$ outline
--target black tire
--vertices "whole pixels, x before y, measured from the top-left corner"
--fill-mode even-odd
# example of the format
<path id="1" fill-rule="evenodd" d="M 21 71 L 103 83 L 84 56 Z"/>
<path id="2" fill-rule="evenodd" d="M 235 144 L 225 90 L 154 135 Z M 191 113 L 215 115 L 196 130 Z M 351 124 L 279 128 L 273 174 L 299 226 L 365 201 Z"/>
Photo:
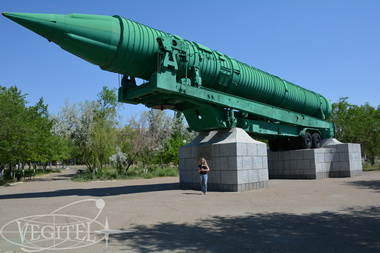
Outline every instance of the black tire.
<path id="1" fill-rule="evenodd" d="M 321 143 L 322 141 L 321 137 L 319 133 L 314 133 L 312 136 L 312 148 L 319 148 L 321 147 Z"/>
<path id="2" fill-rule="evenodd" d="M 300 145 L 302 149 L 310 149 L 312 146 L 312 136 L 309 132 L 305 132 L 304 136 L 302 137 Z"/>

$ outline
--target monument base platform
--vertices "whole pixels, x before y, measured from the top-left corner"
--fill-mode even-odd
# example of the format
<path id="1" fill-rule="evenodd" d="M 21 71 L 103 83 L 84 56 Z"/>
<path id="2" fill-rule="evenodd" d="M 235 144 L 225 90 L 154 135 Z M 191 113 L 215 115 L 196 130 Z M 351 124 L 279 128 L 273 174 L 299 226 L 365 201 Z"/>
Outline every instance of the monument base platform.
<path id="1" fill-rule="evenodd" d="M 231 129 L 223 129 L 216 131 L 211 131 L 201 132 L 190 144 L 180 147 L 179 174 L 180 172 L 180 187 L 183 189 L 189 189 L 200 190 L 200 181 L 198 172 L 199 158 L 205 157 L 211 170 L 208 177 L 208 191 L 221 191 L 238 192 L 262 188 L 266 187 L 268 183 L 268 174 L 267 151 L 266 144 L 253 139 L 243 130 L 239 128 L 233 128 Z"/>
<path id="2" fill-rule="evenodd" d="M 329 140 L 323 144 L 323 148 L 313 149 L 273 152 L 268 151 L 268 157 L 269 179 L 319 179 L 333 177 L 354 177 L 362 174 L 362 170 L 361 149 L 360 144 L 345 143 L 341 143 L 335 140 Z"/>

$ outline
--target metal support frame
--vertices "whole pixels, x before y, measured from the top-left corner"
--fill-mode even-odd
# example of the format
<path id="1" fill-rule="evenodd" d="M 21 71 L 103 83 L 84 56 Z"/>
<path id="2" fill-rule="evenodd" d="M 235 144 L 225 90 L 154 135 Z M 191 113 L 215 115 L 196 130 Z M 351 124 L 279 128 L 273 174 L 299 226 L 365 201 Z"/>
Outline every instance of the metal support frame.
<path id="1" fill-rule="evenodd" d="M 334 136 L 334 128 L 332 123 L 317 118 L 291 111 L 221 92 L 201 87 L 196 87 L 177 82 L 175 74 L 171 71 L 166 71 L 161 73 L 154 73 L 149 82 L 138 87 L 124 86 L 120 87 L 119 92 L 119 101 L 129 103 L 136 104 L 140 103 L 152 108 L 169 109 L 183 112 L 191 130 L 199 131 L 210 129 L 238 127 L 242 128 L 252 136 L 258 136 L 267 137 L 274 136 L 293 137 L 302 136 L 307 130 L 320 133 L 323 139 Z"/>

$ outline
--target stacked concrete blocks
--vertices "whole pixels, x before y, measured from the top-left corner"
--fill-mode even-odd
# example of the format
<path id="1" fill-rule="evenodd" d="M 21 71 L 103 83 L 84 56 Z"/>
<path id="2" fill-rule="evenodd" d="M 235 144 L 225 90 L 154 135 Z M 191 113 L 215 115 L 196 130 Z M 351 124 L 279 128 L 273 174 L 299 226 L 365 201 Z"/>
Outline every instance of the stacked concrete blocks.
<path id="1" fill-rule="evenodd" d="M 335 140 L 329 140 L 324 143 L 323 147 L 318 149 L 299 150 L 276 152 L 268 151 L 268 157 L 269 177 L 272 179 L 319 179 L 331 177 L 354 177 L 362 174 L 362 170 L 361 151 L 360 144 L 345 143 L 341 143 Z"/>
<path id="2" fill-rule="evenodd" d="M 233 128 L 231 129 L 223 129 L 216 131 L 211 131 L 201 132 L 191 143 L 180 148 L 180 187 L 186 189 L 200 189 L 199 176 L 197 170 L 200 158 L 205 157 L 211 169 L 209 173 L 208 189 L 212 191 L 223 191 L 238 192 L 262 188 L 266 187 L 268 183 L 268 174 L 267 151 L 266 144 L 254 140 L 243 130 L 239 128 Z"/>

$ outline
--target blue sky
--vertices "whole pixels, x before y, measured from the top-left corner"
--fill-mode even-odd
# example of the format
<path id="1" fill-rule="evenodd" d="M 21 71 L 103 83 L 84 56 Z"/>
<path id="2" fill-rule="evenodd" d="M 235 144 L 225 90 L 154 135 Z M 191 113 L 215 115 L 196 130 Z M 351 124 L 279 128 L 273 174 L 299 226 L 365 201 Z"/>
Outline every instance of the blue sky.
<path id="1" fill-rule="evenodd" d="M 380 106 L 380 82 L 378 76 L 380 72 L 380 1 L 376 0 L 266 0 L 208 0 L 177 1 L 171 0 L 147 1 L 101 0 L 0 0 L 0 12 L 19 12 L 64 14 L 77 13 L 107 15 L 118 15 L 207 46 L 238 60 L 321 94 L 335 103 L 341 97 L 349 97 L 349 102 L 360 106 L 367 102 L 374 107 Z M 54 44 L 2 16 L 0 16 L 0 51 L 0 85 L 8 87 L 14 84 L 25 93 L 29 94 L 27 98 L 33 104 L 42 96 L 51 114 L 57 113 L 66 101 L 73 103 L 86 100 L 95 100 L 102 87 L 118 88 L 119 75 L 107 72 L 64 51 Z M 131 115 L 135 115 L 148 108 L 141 105 L 125 105 L 119 111 L 125 121 Z"/>

